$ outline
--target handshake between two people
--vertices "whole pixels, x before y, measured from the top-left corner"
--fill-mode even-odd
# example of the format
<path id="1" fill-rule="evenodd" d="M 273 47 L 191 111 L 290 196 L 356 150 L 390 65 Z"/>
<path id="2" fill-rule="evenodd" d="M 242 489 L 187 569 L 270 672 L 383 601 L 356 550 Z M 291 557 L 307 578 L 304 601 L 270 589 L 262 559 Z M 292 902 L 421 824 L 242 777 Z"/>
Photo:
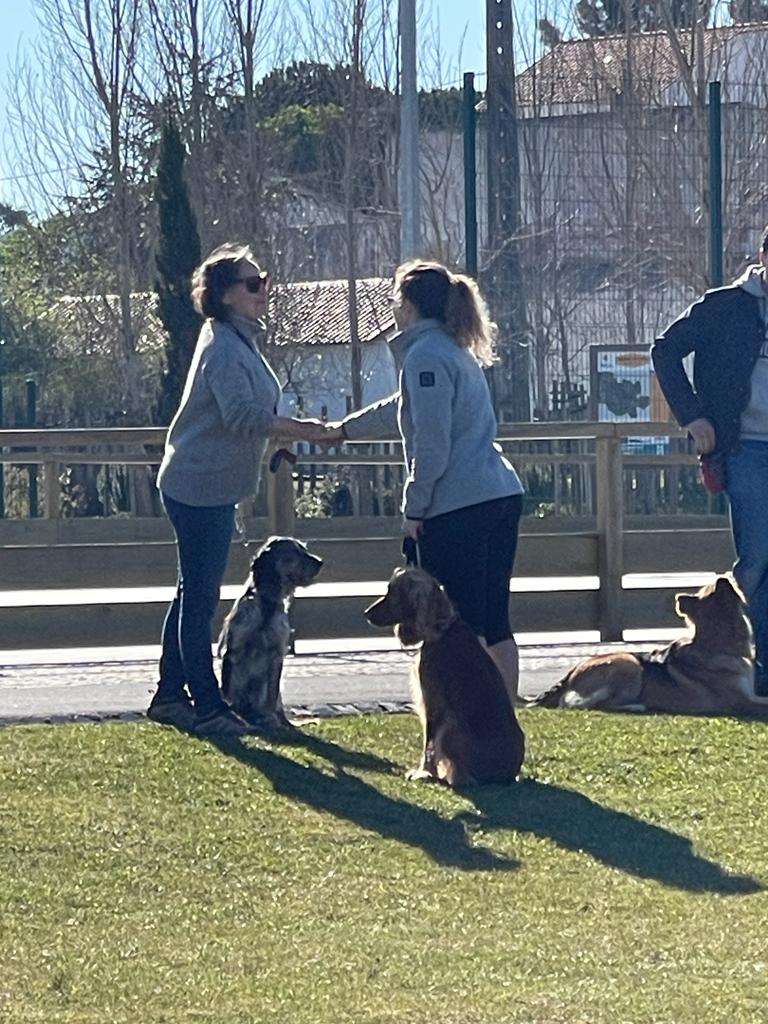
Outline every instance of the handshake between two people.
<path id="1" fill-rule="evenodd" d="M 345 436 L 340 422 L 325 423 L 320 420 L 311 418 L 303 419 L 277 416 L 274 421 L 270 433 L 272 438 L 283 444 L 290 444 L 301 441 L 313 444 L 326 445 L 336 444 L 345 441 Z"/>

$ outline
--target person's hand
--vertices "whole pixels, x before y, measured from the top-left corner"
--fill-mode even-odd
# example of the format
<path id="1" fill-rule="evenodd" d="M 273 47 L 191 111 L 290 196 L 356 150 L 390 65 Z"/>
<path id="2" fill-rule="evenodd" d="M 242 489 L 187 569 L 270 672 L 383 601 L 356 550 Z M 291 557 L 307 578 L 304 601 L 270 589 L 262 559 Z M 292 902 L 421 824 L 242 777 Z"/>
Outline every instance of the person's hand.
<path id="1" fill-rule="evenodd" d="M 298 439 L 310 443 L 323 444 L 326 434 L 326 425 L 320 420 L 313 418 L 297 420 L 297 425 Z"/>
<path id="2" fill-rule="evenodd" d="M 707 418 L 699 418 L 684 426 L 693 439 L 697 454 L 707 454 L 714 450 L 716 443 L 716 437 L 713 424 Z"/>
<path id="3" fill-rule="evenodd" d="M 423 530 L 423 520 L 403 518 L 403 531 L 405 536 L 417 542 Z"/>
<path id="4" fill-rule="evenodd" d="M 307 424 L 307 432 L 301 439 L 325 448 L 345 440 L 345 437 L 342 429 L 340 423 L 329 424 L 314 420 L 300 421 L 302 425 Z"/>
<path id="5" fill-rule="evenodd" d="M 313 444 L 324 430 L 324 426 L 319 419 L 309 419 L 303 420 L 291 417 L 276 417 L 270 434 L 280 444 L 292 443 L 298 441 L 307 441 Z"/>
<path id="6" fill-rule="evenodd" d="M 325 432 L 324 443 L 328 444 L 342 442 L 346 440 L 341 421 L 325 423 Z"/>

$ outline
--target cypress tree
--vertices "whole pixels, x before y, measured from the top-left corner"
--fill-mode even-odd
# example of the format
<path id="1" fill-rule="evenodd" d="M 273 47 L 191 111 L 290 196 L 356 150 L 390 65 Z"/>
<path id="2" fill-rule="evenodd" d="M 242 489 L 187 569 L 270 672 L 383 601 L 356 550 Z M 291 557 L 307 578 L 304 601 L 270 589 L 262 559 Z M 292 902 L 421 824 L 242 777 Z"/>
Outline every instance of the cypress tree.
<path id="1" fill-rule="evenodd" d="M 166 368 L 163 375 L 157 413 L 159 422 L 164 425 L 169 423 L 178 406 L 201 324 L 201 318 L 194 309 L 190 298 L 191 276 L 201 257 L 200 239 L 184 176 L 185 151 L 178 129 L 170 116 L 163 125 L 154 194 L 159 216 L 159 237 L 156 255 L 157 278 L 156 283 L 160 318 L 167 332 L 166 351 Z"/>

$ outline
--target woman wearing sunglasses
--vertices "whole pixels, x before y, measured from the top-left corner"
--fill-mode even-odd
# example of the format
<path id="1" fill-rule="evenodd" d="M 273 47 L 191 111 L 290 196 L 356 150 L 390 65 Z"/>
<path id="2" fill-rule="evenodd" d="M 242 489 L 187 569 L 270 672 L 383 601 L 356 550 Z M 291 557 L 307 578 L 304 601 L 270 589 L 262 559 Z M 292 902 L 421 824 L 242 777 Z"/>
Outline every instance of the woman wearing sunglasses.
<path id="1" fill-rule="evenodd" d="M 157 484 L 176 537 L 178 560 L 178 589 L 164 621 L 159 686 L 147 712 L 149 718 L 209 737 L 224 738 L 245 734 L 247 727 L 225 704 L 212 666 L 211 633 L 229 553 L 237 502 L 256 493 L 261 465 L 269 438 L 315 441 L 325 436 L 321 423 L 278 416 L 281 385 L 256 344 L 268 303 L 269 275 L 260 269 L 249 248 L 228 243 L 214 250 L 194 272 L 192 297 L 196 310 L 205 318 L 191 363 L 179 409 L 170 426 Z"/>

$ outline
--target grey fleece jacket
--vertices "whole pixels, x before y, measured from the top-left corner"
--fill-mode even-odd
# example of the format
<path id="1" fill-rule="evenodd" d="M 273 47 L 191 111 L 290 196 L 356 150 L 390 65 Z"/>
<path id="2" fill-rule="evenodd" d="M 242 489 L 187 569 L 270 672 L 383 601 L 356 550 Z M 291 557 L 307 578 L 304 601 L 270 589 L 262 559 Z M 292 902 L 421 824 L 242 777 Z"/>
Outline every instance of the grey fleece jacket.
<path id="1" fill-rule="evenodd" d="M 180 406 L 169 428 L 164 455 L 157 481 L 158 488 L 173 499 L 188 505 L 206 507 L 233 504 L 256 492 L 270 427 L 276 417 L 281 388 L 277 378 L 253 341 L 261 326 L 239 318 L 232 323 L 210 320 L 203 325 L 187 377 Z"/>
<path id="2" fill-rule="evenodd" d="M 497 425 L 484 372 L 471 352 L 458 346 L 436 320 L 421 320 L 389 343 L 399 372 L 400 392 L 344 419 L 343 430 L 349 440 L 373 440 L 401 432 L 407 475 L 401 511 L 409 519 L 429 518 L 486 501 L 521 493 L 523 489 L 516 473 L 495 442 Z"/>
<path id="3" fill-rule="evenodd" d="M 766 291 L 765 272 L 761 265 L 753 265 L 735 282 L 748 293 L 759 299 L 759 306 L 764 325 L 765 337 L 750 379 L 750 397 L 749 402 L 741 417 L 741 439 L 748 440 L 768 441 L 768 295 Z"/>

